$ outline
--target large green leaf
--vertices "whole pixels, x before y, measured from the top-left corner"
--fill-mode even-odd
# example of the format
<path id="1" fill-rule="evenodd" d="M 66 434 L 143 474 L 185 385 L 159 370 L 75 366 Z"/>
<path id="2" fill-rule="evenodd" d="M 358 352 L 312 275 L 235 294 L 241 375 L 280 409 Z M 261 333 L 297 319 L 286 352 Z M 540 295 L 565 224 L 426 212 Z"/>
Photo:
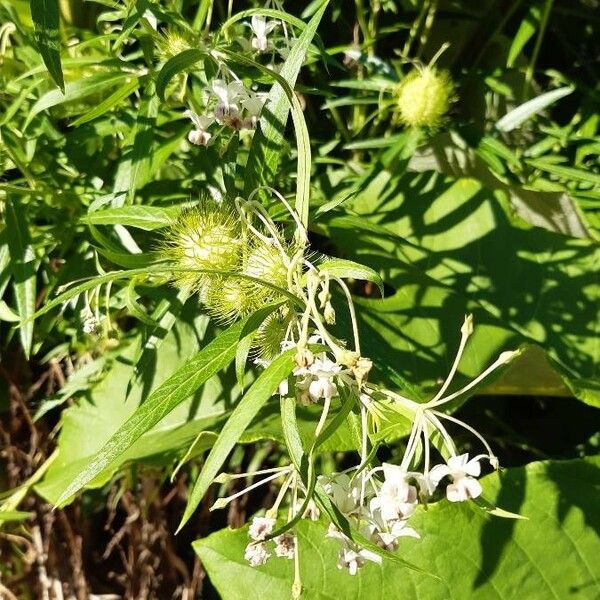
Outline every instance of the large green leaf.
<path id="1" fill-rule="evenodd" d="M 398 552 L 404 558 L 439 576 L 440 580 L 413 572 L 387 560 L 380 566 L 369 563 L 354 577 L 336 568 L 338 543 L 324 537 L 327 530 L 322 523 L 301 522 L 298 527 L 303 598 L 310 600 L 432 599 L 443 598 L 462 600 L 472 598 L 544 600 L 548 598 L 590 599 L 595 597 L 600 581 L 600 569 L 595 558 L 600 551 L 599 522 L 595 501 L 600 485 L 600 458 L 581 460 L 535 463 L 486 477 L 482 480 L 486 496 L 503 508 L 524 515 L 528 520 L 503 519 L 490 516 L 472 504 L 454 504 L 444 501 L 429 506 L 428 511 L 420 511 L 411 518 L 411 525 L 421 534 L 422 540 L 402 538 Z M 273 600 L 290 598 L 293 579 L 293 562 L 272 557 L 264 567 L 252 568 L 243 559 L 245 546 L 248 542 L 247 528 L 234 531 L 225 529 L 193 544 L 212 581 L 224 600 L 241 600 L 252 596 L 258 590 L 266 590 Z"/>
<path id="2" fill-rule="evenodd" d="M 198 308 L 194 303 L 189 303 L 175 326 L 156 345 L 152 354 L 144 354 L 145 341 L 138 336 L 130 345 L 103 356 L 89 381 L 77 386 L 78 370 L 65 386 L 73 388 L 71 396 L 77 401 L 61 413 L 62 426 L 58 441 L 58 455 L 36 490 L 50 502 L 56 504 L 61 493 L 101 449 L 114 434 L 131 416 L 146 397 L 192 358 L 209 339 L 208 318 L 203 315 L 190 320 L 190 314 Z M 184 452 L 199 433 L 213 427 L 226 412 L 237 397 L 238 390 L 225 384 L 223 375 L 211 377 L 199 390 L 193 392 L 159 422 L 136 441 L 99 476 L 85 487 L 93 487 L 104 484 L 121 465 L 128 462 L 171 462 L 174 457 Z M 135 362 L 141 355 L 146 357 L 142 365 Z M 134 372 L 137 376 L 131 384 Z M 81 434 L 93 431 L 93 435 Z"/>
<path id="3" fill-rule="evenodd" d="M 592 240 L 571 238 L 528 225 L 513 217 L 507 207 L 507 199 L 501 190 L 491 191 L 474 178 L 447 178 L 432 172 L 394 175 L 382 170 L 373 179 L 369 186 L 352 201 L 352 207 L 361 217 L 349 223 L 343 218 L 323 215 L 335 240 L 348 256 L 384 273 L 384 281 L 398 291 L 394 297 L 379 301 L 366 301 L 364 318 L 370 319 L 378 335 L 385 338 L 390 336 L 390 325 L 415 348 L 415 360 L 425 353 L 435 360 L 441 353 L 447 365 L 457 344 L 446 345 L 458 332 L 461 311 L 474 311 L 476 330 L 483 328 L 480 349 L 484 347 L 485 361 L 508 344 L 534 343 L 542 347 L 579 397 L 588 403 L 600 405 L 600 391 L 597 378 L 598 353 L 597 338 L 600 295 L 599 277 L 600 249 Z M 420 383 L 420 373 L 408 374 L 413 383 Z M 418 319 L 427 319 L 430 327 L 418 326 Z M 414 333 L 407 336 L 412 324 Z M 471 346 L 476 349 L 474 336 Z"/>

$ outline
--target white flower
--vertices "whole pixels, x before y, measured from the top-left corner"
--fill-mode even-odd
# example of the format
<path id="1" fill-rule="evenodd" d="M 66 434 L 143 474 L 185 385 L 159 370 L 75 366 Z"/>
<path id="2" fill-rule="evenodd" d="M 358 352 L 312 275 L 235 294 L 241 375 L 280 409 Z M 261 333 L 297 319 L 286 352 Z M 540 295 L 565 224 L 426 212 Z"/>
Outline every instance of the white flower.
<path id="1" fill-rule="evenodd" d="M 199 115 L 190 110 L 186 110 L 184 115 L 190 118 L 195 128 L 188 133 L 188 141 L 193 144 L 207 146 L 212 136 L 207 130 L 209 126 L 213 123 L 214 119 L 211 117 L 203 115 Z"/>
<path id="2" fill-rule="evenodd" d="M 289 533 L 286 533 L 281 535 L 274 538 L 275 546 L 275 552 L 276 556 L 285 558 L 289 559 L 293 559 L 295 554 L 295 539 L 293 535 Z"/>
<path id="3" fill-rule="evenodd" d="M 398 546 L 397 540 L 401 537 L 411 537 L 419 539 L 420 535 L 412 528 L 407 525 L 407 520 L 399 520 L 393 521 L 387 524 L 383 523 L 379 513 L 372 514 L 373 522 L 370 524 L 367 532 L 374 543 L 383 548 L 389 551 L 395 551 Z"/>
<path id="4" fill-rule="evenodd" d="M 87 305 L 80 313 L 80 317 L 82 321 L 82 329 L 84 333 L 90 335 L 98 332 L 101 324 L 94 314 Z"/>
<path id="5" fill-rule="evenodd" d="M 382 518 L 386 521 L 394 521 L 398 519 L 406 519 L 413 513 L 418 503 L 416 487 L 409 484 L 407 480 L 408 474 L 399 466 L 383 463 L 382 467 L 384 472 L 385 480 L 377 496 L 371 500 L 370 507 L 371 511 L 380 510 Z"/>
<path id="6" fill-rule="evenodd" d="M 265 52 L 272 47 L 271 43 L 267 40 L 267 35 L 278 26 L 278 21 L 266 21 L 265 17 L 257 15 L 253 15 L 250 26 L 254 34 L 254 36 L 251 43 L 253 48 L 260 52 Z"/>
<path id="7" fill-rule="evenodd" d="M 477 479 L 481 472 L 481 467 L 479 461 L 484 455 L 479 455 L 469 460 L 467 453 L 458 456 L 454 456 L 449 458 L 446 465 L 437 465 L 432 468 L 429 477 L 436 486 L 443 477 L 448 476 L 452 477 L 452 483 L 447 486 L 446 491 L 447 497 L 449 501 L 454 502 L 464 501 L 469 499 L 478 497 L 482 493 L 482 489 L 481 485 Z"/>
<path id="8" fill-rule="evenodd" d="M 313 402 L 317 402 L 321 399 L 334 397 L 338 395 L 337 388 L 333 381 L 334 377 L 341 373 L 342 367 L 330 359 L 324 353 L 317 357 L 310 366 L 302 371 L 311 377 L 308 387 L 308 392 L 310 397 Z"/>
<path id="9" fill-rule="evenodd" d="M 252 117 L 258 117 L 262 110 L 266 100 L 266 94 L 260 93 L 250 92 L 247 97 L 243 100 L 242 105 L 245 111 Z"/>
<path id="10" fill-rule="evenodd" d="M 272 532 L 276 521 L 274 518 L 266 517 L 254 517 L 248 531 L 248 534 L 250 538 L 256 541 L 261 541 Z"/>
<path id="11" fill-rule="evenodd" d="M 343 473 L 338 473 L 330 476 L 319 476 L 318 481 L 322 486 L 325 492 L 332 498 L 333 502 L 342 513 L 349 515 L 355 512 L 359 509 L 360 499 L 360 487 L 356 481 L 352 482 L 349 476 Z"/>
<path id="12" fill-rule="evenodd" d="M 364 565 L 366 561 L 371 561 L 381 565 L 382 560 L 380 556 L 368 550 L 364 549 L 359 550 L 347 547 L 342 547 L 338 556 L 338 569 L 347 568 L 351 576 L 355 575 L 360 567 Z"/>
<path id="13" fill-rule="evenodd" d="M 214 80 L 212 83 L 212 91 L 217 98 L 218 102 L 214 110 L 216 120 L 221 124 L 225 124 L 237 129 L 242 125 L 239 119 L 240 108 L 237 101 L 247 99 L 247 93 L 242 83 L 237 81 L 234 81 L 227 84 L 222 80 Z"/>
<path id="14" fill-rule="evenodd" d="M 245 552 L 244 557 L 250 564 L 253 567 L 264 565 L 270 556 L 265 543 L 256 543 L 258 544 L 250 543 L 246 548 Z"/>
<path id="15" fill-rule="evenodd" d="M 266 94 L 262 93 L 249 92 L 247 97 L 241 103 L 246 115 L 243 121 L 243 127 L 246 129 L 251 129 L 255 128 L 258 121 L 258 118 L 263 108 L 266 98 Z"/>

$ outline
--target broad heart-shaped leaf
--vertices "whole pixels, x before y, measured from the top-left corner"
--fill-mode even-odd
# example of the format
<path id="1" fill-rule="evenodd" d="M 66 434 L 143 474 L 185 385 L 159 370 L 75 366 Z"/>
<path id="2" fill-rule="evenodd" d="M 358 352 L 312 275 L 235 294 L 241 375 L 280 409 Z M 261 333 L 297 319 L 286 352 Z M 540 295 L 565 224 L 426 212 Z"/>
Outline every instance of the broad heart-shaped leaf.
<path id="1" fill-rule="evenodd" d="M 600 248 L 591 240 L 571 238 L 528 225 L 513 217 L 506 206 L 506 197 L 498 190 L 492 191 L 473 178 L 449 178 L 431 172 L 394 175 L 382 170 L 374 175 L 370 186 L 352 200 L 352 207 L 361 217 L 352 222 L 359 230 L 350 230 L 342 218 L 323 215 L 334 240 L 351 259 L 381 270 L 386 283 L 398 290 L 393 299 L 367 302 L 365 317 L 377 312 L 376 334 L 385 338 L 391 320 L 399 336 L 404 336 L 412 325 L 414 333 L 407 337 L 415 352 L 435 360 L 441 351 L 447 364 L 452 358 L 456 343 L 446 346 L 463 321 L 450 306 L 463 304 L 465 310 L 475 310 L 475 332 L 484 325 L 490 337 L 481 340 L 486 354 L 497 353 L 509 342 L 514 347 L 524 342 L 539 344 L 579 398 L 593 405 L 600 405 L 600 391 L 597 376 L 598 355 L 597 336 L 600 289 L 598 278 Z M 427 319 L 431 328 L 417 327 L 419 319 Z M 420 373 L 408 379 L 419 384 Z"/>
<path id="2" fill-rule="evenodd" d="M 260 375 L 237 405 L 227 420 L 207 459 L 197 480 L 189 495 L 187 505 L 181 521 L 180 528 L 186 523 L 202 499 L 230 452 L 240 439 L 243 433 L 261 409 L 271 397 L 281 382 L 286 379 L 292 371 L 294 364 L 292 358 L 296 351 L 294 348 L 285 352 L 275 359 Z"/>
<path id="3" fill-rule="evenodd" d="M 30 4 L 31 14 L 35 29 L 35 36 L 37 47 L 48 70 L 52 78 L 58 87 L 64 92 L 65 87 L 60 56 L 59 19 L 59 0 L 30 0 Z"/>
<path id="4" fill-rule="evenodd" d="M 145 433 L 154 427 L 176 407 L 193 394 L 208 380 L 228 365 L 234 359 L 236 343 L 239 339 L 245 322 L 241 321 L 232 326 L 207 345 L 193 358 L 187 362 L 149 395 L 102 447 L 97 453 L 85 461 L 76 475 L 61 492 L 57 504 L 62 504 L 114 463 L 119 461 L 125 452 Z"/>
<path id="5" fill-rule="evenodd" d="M 300 568 L 304 600 L 404 600 L 408 598 L 416 600 L 481 598 L 495 600 L 569 598 L 585 600 L 595 598 L 600 584 L 600 571 L 596 559 L 600 550 L 600 522 L 596 505 L 600 479 L 600 459 L 596 457 L 582 460 L 533 463 L 525 467 L 513 468 L 485 477 L 482 482 L 486 495 L 501 507 L 525 516 L 527 520 L 506 519 L 488 516 L 486 512 L 469 503 L 452 504 L 444 500 L 416 513 L 409 522 L 420 534 L 422 539 L 401 538 L 398 554 L 438 576 L 439 580 L 411 571 L 385 559 L 382 566 L 368 562 L 354 577 L 336 568 L 339 543 L 325 537 L 325 524 L 305 521 L 298 524 Z M 253 568 L 242 558 L 249 537 L 246 527 L 238 530 L 223 530 L 193 544 L 212 582 L 224 600 L 241 600 L 253 596 L 258 590 L 267 591 L 271 600 L 290 599 L 293 580 L 293 561 L 271 557 L 265 566 Z"/>

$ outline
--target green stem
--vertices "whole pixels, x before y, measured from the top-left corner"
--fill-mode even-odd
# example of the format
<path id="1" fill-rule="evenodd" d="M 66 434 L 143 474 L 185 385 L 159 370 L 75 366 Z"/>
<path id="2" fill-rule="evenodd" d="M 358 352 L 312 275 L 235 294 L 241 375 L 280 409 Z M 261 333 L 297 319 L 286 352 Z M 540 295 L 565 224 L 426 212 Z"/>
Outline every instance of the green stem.
<path id="1" fill-rule="evenodd" d="M 525 100 L 529 88 L 532 81 L 535 67 L 546 29 L 551 11 L 553 6 L 554 0 L 546 0 L 546 2 L 540 25 L 540 29 L 537 37 L 535 46 L 525 74 L 525 80 L 522 95 L 522 99 Z"/>

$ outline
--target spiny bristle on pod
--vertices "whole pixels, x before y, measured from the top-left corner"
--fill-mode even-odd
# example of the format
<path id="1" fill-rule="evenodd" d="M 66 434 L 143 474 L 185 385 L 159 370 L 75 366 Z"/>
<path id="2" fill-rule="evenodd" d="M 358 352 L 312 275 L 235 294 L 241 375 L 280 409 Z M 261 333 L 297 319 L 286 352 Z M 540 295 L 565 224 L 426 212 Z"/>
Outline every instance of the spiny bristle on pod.
<path id="1" fill-rule="evenodd" d="M 440 125 L 454 100 L 455 86 L 448 72 L 444 70 L 439 70 L 434 67 L 419 67 L 408 74 L 399 85 L 397 89 L 397 104 L 399 117 L 406 125 L 421 127 L 425 126 L 434 128 Z"/>
<path id="2" fill-rule="evenodd" d="M 256 296 L 246 280 L 239 277 L 222 277 L 214 279 L 208 283 L 202 296 L 202 300 L 209 314 L 218 321 L 225 323 L 229 323 L 249 315 L 261 307 L 262 303 Z"/>
<path id="3" fill-rule="evenodd" d="M 159 52 L 167 59 L 174 57 L 184 51 L 196 46 L 196 42 L 190 38 L 191 36 L 168 27 L 158 39 L 158 44 Z"/>
<path id="4" fill-rule="evenodd" d="M 173 280 L 177 284 L 199 290 L 213 275 L 200 273 L 197 269 L 204 269 L 222 271 L 236 271 L 240 269 L 242 240 L 240 223 L 229 209 L 213 201 L 205 201 L 197 208 L 185 210 L 171 227 L 166 237 L 163 249 L 165 257 L 173 262 L 178 271 L 173 272 Z"/>
<path id="5" fill-rule="evenodd" d="M 278 297 L 277 291 L 267 286 L 261 285 L 259 281 L 266 282 L 281 288 L 287 289 L 288 266 L 280 248 L 276 243 L 267 243 L 262 241 L 256 243 L 247 256 L 244 266 L 243 273 L 258 280 L 257 282 L 252 284 L 255 289 L 255 293 L 265 301 L 269 301 Z M 289 257 L 288 249 L 284 243 L 282 247 L 287 256 Z"/>
<path id="6" fill-rule="evenodd" d="M 268 316 L 258 329 L 254 342 L 254 349 L 258 358 L 265 360 L 271 360 L 278 356 L 281 352 L 281 345 L 285 338 L 293 314 L 287 308 L 282 308 Z"/>

